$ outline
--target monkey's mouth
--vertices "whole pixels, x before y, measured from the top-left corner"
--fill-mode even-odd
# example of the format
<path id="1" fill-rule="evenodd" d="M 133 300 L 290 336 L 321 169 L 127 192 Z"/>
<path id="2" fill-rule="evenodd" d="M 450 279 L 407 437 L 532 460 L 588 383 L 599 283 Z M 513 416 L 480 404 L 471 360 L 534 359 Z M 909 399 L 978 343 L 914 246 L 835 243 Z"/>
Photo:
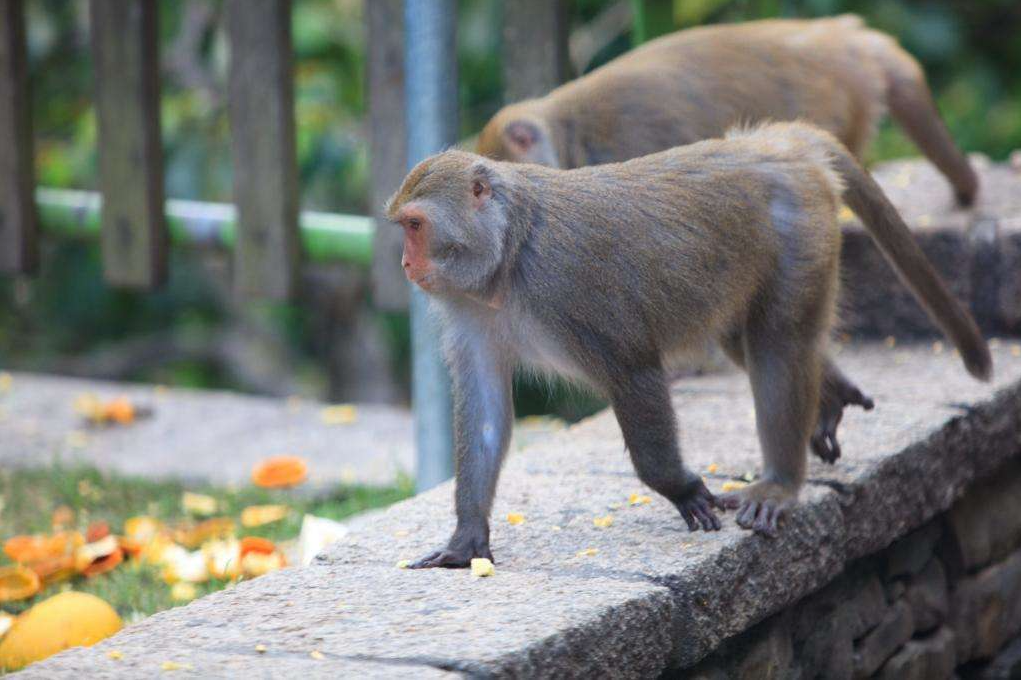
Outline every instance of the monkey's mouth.
<path id="1" fill-rule="evenodd" d="M 432 276 L 429 274 L 425 274 L 415 278 L 409 277 L 412 283 L 416 285 L 424 291 L 429 292 L 434 288 L 434 282 Z"/>

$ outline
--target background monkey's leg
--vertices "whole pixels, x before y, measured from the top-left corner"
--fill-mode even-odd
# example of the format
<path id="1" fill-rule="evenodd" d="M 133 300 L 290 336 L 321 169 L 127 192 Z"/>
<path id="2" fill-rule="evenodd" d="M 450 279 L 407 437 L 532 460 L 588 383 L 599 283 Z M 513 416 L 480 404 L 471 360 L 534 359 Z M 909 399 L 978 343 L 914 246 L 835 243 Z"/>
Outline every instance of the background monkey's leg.
<path id="1" fill-rule="evenodd" d="M 874 406 L 874 401 L 848 379 L 829 357 L 824 357 L 822 369 L 822 380 L 819 403 L 819 411 L 814 432 L 810 440 L 812 452 L 824 462 L 832 464 L 841 457 L 841 449 L 836 435 L 839 424 L 842 420 L 844 408 L 850 405 L 860 406 L 865 410 L 871 410 Z M 742 333 L 735 331 L 724 336 L 720 342 L 721 349 L 738 367 L 745 368 L 745 352 Z"/>
<path id="2" fill-rule="evenodd" d="M 832 464 L 841 457 L 841 451 L 836 435 L 838 426 L 842 420 L 844 408 L 850 405 L 857 405 L 868 411 L 874 407 L 874 402 L 843 374 L 830 358 L 826 357 L 823 362 L 821 390 L 820 394 L 819 413 L 814 432 L 810 440 L 812 452 L 824 462 Z"/>

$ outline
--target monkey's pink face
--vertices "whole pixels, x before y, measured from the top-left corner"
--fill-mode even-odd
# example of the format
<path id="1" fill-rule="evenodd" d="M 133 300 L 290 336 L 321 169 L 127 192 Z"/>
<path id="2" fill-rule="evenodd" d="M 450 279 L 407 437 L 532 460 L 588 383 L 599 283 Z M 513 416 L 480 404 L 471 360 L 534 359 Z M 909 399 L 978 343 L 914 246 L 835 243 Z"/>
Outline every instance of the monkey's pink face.
<path id="1" fill-rule="evenodd" d="M 444 201 L 428 197 L 420 197 L 404 205 L 394 219 L 404 229 L 404 244 L 402 264 L 406 277 L 426 292 L 441 294 L 466 291 L 477 285 L 478 271 L 479 251 L 485 256 L 493 247 L 483 242 L 480 246 L 479 239 L 487 230 L 477 228 L 476 219 L 492 194 L 491 186 L 480 180 L 474 180 L 467 196 Z"/>
<path id="2" fill-rule="evenodd" d="M 425 212 L 418 208 L 413 203 L 404 207 L 397 216 L 397 221 L 404 230 L 404 246 L 402 258 L 402 264 L 405 274 L 409 281 L 417 285 L 427 292 L 431 289 L 434 270 L 429 248 L 432 225 Z"/>

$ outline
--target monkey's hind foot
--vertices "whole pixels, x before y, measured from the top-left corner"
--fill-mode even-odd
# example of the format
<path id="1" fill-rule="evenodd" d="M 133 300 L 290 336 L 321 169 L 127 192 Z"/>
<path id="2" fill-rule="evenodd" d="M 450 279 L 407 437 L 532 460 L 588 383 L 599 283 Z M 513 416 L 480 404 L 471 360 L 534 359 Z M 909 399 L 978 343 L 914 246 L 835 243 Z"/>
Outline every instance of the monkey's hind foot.
<path id="1" fill-rule="evenodd" d="M 689 530 L 693 532 L 701 529 L 705 531 L 717 531 L 721 529 L 721 524 L 712 507 L 724 508 L 717 499 L 708 489 L 701 480 L 697 479 L 695 484 L 690 487 L 691 490 L 679 499 L 671 499 L 681 514 L 687 525 Z"/>
<path id="2" fill-rule="evenodd" d="M 838 376 L 836 380 L 828 380 L 824 383 L 820 401 L 819 415 L 815 431 L 810 440 L 811 451 L 825 463 L 834 464 L 841 457 L 841 451 L 837 436 L 837 429 L 843 417 L 844 408 L 852 405 L 859 406 L 866 411 L 872 410 L 874 406 L 873 400 L 852 383 L 842 376 Z"/>
<path id="3" fill-rule="evenodd" d="M 796 500 L 797 492 L 789 487 L 775 482 L 760 481 L 738 491 L 723 495 L 719 498 L 725 508 L 737 510 L 736 520 L 738 525 L 746 529 L 751 529 L 757 533 L 771 537 L 777 536 L 779 529 L 779 522 Z"/>

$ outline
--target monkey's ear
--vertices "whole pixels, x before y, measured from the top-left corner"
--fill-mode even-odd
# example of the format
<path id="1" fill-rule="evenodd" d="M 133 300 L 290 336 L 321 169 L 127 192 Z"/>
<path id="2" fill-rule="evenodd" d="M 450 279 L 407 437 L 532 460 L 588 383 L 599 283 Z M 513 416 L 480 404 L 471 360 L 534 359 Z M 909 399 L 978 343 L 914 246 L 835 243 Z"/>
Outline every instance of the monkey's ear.
<path id="1" fill-rule="evenodd" d="M 534 123 L 526 120 L 516 120 L 506 125 L 504 129 L 503 135 L 508 148 L 521 155 L 527 154 L 542 138 L 542 132 L 538 126 Z"/>
<path id="2" fill-rule="evenodd" d="M 482 206 L 492 195 L 492 185 L 487 175 L 483 174 L 476 174 L 472 180 L 472 187 L 473 205 L 477 208 Z"/>

